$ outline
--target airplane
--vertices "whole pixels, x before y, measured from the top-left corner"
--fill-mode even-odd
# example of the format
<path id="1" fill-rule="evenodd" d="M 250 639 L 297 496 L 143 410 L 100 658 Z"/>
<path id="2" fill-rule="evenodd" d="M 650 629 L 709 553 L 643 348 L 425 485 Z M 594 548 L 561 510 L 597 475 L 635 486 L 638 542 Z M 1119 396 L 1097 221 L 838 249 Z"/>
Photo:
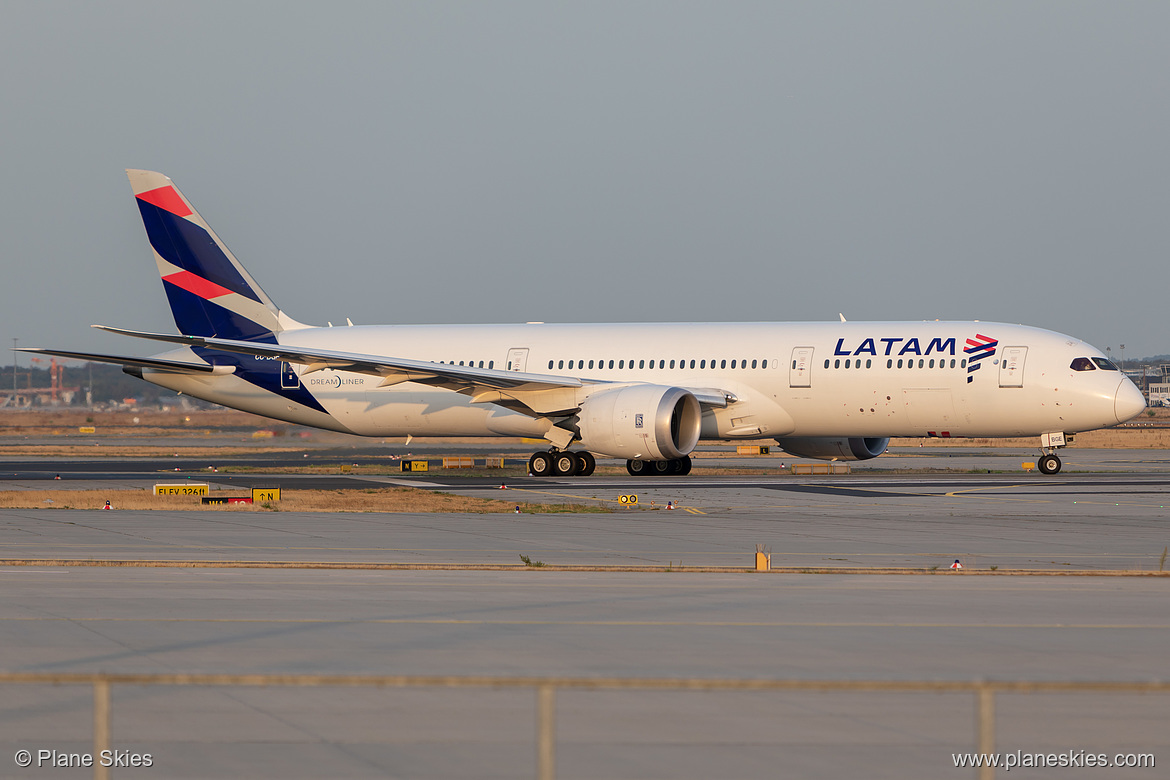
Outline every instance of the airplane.
<path id="1" fill-rule="evenodd" d="M 94 325 L 112 333 L 179 345 L 159 355 L 136 357 L 36 348 L 19 351 L 118 364 L 129 374 L 183 394 L 290 423 L 372 437 L 515 437 L 545 439 L 549 446 L 530 455 L 532 476 L 592 475 L 598 456 L 623 459 L 631 476 L 684 475 L 691 470 L 690 453 L 703 441 L 772 439 L 793 456 L 832 460 L 867 460 L 885 453 L 890 437 L 1040 437 L 1039 471 L 1056 475 L 1062 466 L 1056 452 L 1080 432 L 1117 425 L 1138 415 L 1147 405 L 1141 392 L 1100 350 L 1076 338 L 1030 326 L 976 322 L 816 322 L 551 324 L 315 326 L 300 323 L 278 308 L 169 178 L 155 171 L 127 171 L 179 334 L 157 333 Z"/>

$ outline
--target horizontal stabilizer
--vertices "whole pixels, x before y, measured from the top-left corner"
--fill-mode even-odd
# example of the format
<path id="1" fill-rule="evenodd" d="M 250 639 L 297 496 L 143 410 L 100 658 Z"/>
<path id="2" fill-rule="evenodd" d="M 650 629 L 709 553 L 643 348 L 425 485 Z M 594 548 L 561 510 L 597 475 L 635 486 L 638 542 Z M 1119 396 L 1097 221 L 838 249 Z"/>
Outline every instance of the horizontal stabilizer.
<path id="1" fill-rule="evenodd" d="M 42 354 L 84 361 L 105 363 L 151 369 L 176 373 L 225 374 L 234 373 L 234 366 L 214 366 L 204 363 L 191 363 L 153 358 L 144 358 L 37 348 L 19 348 L 14 351 L 38 354 Z"/>

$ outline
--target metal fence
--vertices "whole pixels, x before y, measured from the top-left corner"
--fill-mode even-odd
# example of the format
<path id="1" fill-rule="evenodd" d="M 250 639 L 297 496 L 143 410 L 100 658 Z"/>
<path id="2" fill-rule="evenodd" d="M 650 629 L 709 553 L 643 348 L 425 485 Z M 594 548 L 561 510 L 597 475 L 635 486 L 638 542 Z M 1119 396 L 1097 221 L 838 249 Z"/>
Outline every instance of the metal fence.
<path id="1" fill-rule="evenodd" d="M 292 687 L 341 687 L 386 688 L 422 687 L 445 688 L 527 688 L 536 691 L 536 775 L 539 780 L 554 780 L 556 773 L 556 692 L 561 689 L 594 690 L 747 691 L 873 692 L 878 693 L 973 693 L 976 705 L 974 753 L 987 754 L 995 753 L 995 696 L 999 693 L 1170 693 L 1170 682 L 1048 681 L 953 681 L 805 680 L 648 678 L 504 677 L 473 676 L 262 675 L 173 674 L 0 673 L 0 684 L 90 685 L 93 689 L 93 748 L 95 756 L 110 748 L 110 689 L 112 685 Z M 978 780 L 990 780 L 995 777 L 995 767 L 979 767 Z M 108 780 L 108 769 L 94 762 L 94 780 Z"/>

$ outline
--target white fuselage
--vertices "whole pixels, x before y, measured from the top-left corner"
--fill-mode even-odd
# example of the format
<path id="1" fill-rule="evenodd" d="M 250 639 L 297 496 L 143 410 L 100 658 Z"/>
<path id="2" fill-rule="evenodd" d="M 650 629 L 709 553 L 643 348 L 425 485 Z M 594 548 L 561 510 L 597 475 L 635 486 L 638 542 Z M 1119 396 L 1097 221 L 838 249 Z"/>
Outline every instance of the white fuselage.
<path id="1" fill-rule="evenodd" d="M 1026 326 L 975 322 L 845 322 L 837 323 L 539 324 L 513 325 L 359 326 L 288 330 L 279 335 L 280 344 L 578 378 L 587 383 L 576 392 L 578 401 L 614 383 L 647 383 L 731 394 L 728 406 L 703 412 L 702 438 L 947 436 L 999 437 L 1082 431 L 1115 425 L 1137 414 L 1144 405 L 1140 392 L 1120 371 L 1101 368 L 1077 371 L 1070 367 L 1076 358 L 1105 358 L 1094 346 L 1061 334 Z M 490 403 L 474 403 L 467 395 L 408 382 L 382 388 L 379 377 L 330 369 L 309 372 L 306 366 L 286 367 L 286 384 L 297 383 L 321 405 L 323 413 L 246 380 L 251 367 L 272 369 L 264 358 L 236 355 L 239 367 L 233 376 L 192 376 L 144 370 L 145 379 L 206 400 L 293 422 L 370 436 L 542 436 L 548 422 Z M 169 356 L 191 354 L 184 348 Z"/>

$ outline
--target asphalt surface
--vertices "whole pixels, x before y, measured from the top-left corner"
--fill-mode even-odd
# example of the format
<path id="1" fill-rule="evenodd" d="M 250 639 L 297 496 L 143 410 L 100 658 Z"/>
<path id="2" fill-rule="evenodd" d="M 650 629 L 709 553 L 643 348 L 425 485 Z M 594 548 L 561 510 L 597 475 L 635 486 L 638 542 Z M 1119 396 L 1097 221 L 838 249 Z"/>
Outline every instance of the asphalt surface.
<path id="1" fill-rule="evenodd" d="M 1130 466 L 1059 474 L 866 474 L 818 478 L 768 474 L 636 480 L 624 476 L 558 480 L 512 479 L 504 492 L 495 481 L 438 474 L 378 477 L 306 476 L 302 484 L 413 484 L 516 502 L 580 501 L 614 507 L 610 514 L 488 515 L 139 512 L 0 510 L 0 557 L 520 564 L 520 554 L 544 563 L 751 566 L 756 544 L 767 545 L 775 566 L 863 568 L 905 566 L 939 573 L 911 576 L 510 571 L 403 571 L 0 567 L 0 667 L 3 671 L 438 674 L 800 679 L 1144 681 L 1167 678 L 1166 649 L 1170 635 L 1170 578 L 997 575 L 1017 568 L 1067 574 L 1100 569 L 1156 572 L 1169 539 L 1164 453 L 1114 452 L 1094 459 Z M 117 777 L 526 777 L 535 775 L 535 696 L 524 690 L 190 689 L 114 686 L 112 743 L 119 749 L 152 753 L 154 767 L 115 771 Z M 557 698 L 558 778 L 973 777 L 974 769 L 955 770 L 951 754 L 975 750 L 975 704 L 970 694 L 602 692 L 562 691 Z M 1170 759 L 1170 695 L 1095 694 L 998 695 L 997 750 L 1034 752 L 1153 753 L 1155 769 L 1075 769 L 1077 777 L 1166 777 Z M 18 749 L 90 750 L 92 697 L 85 687 L 0 685 L 0 777 L 83 777 L 87 769 L 18 769 L 12 759 Z M 59 481 L 15 469 L 0 488 L 152 484 L 162 473 L 142 468 L 115 473 L 82 461 Z M 999 777 L 1052 777 L 1056 770 L 1016 769 Z M 996 577 L 946 571 L 957 557 L 969 573 L 997 571 Z M 638 509 L 621 509 L 618 496 L 638 494 Z"/>

